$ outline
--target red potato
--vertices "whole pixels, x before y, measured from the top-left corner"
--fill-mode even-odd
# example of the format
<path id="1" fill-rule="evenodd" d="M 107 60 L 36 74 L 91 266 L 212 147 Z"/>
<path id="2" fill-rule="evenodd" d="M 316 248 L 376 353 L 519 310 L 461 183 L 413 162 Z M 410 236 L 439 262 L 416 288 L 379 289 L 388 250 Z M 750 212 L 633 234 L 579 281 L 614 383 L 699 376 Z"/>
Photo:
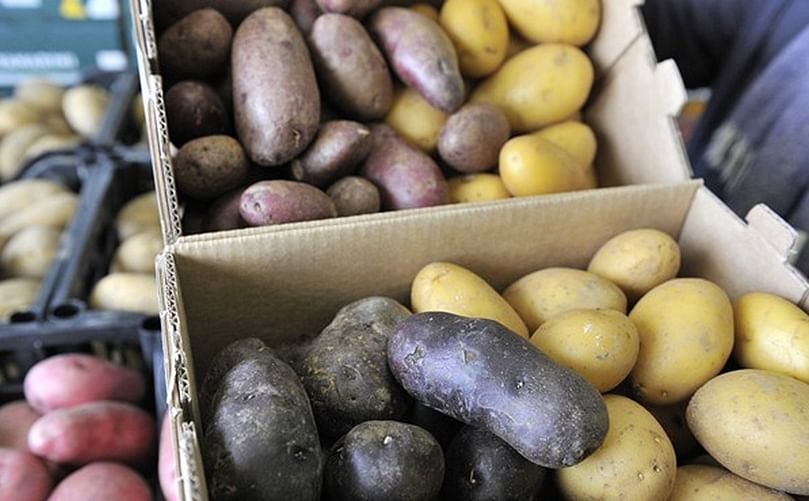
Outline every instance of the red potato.
<path id="1" fill-rule="evenodd" d="M 235 35 L 231 52 L 235 122 L 238 136 L 250 158 L 261 166 L 278 166 L 290 161 L 304 151 L 316 134 L 320 119 L 320 95 L 308 48 L 293 20 L 281 9 L 272 7 L 257 10 L 242 22 Z"/>
<path id="2" fill-rule="evenodd" d="M 152 2 L 156 22 L 161 27 L 166 27 L 196 10 L 208 7 L 215 9 L 226 17 L 234 27 L 239 25 L 248 15 L 259 8 L 277 6 L 285 9 L 289 6 L 290 0 L 160 0 Z"/>
<path id="3" fill-rule="evenodd" d="M 373 144 L 371 152 L 360 170 L 360 174 L 377 186 L 380 192 L 383 209 L 394 210 L 435 206 L 449 203 L 449 190 L 447 182 L 440 169 L 432 159 L 420 150 L 400 138 L 393 129 L 384 124 L 374 124 L 372 128 Z"/>
<path id="4" fill-rule="evenodd" d="M 231 230 L 243 228 L 248 226 L 241 216 L 239 208 L 241 196 L 245 189 L 239 188 L 228 193 L 222 196 L 213 203 L 208 209 L 202 224 L 202 230 L 206 232 Z"/>
<path id="5" fill-rule="evenodd" d="M 218 76 L 227 65 L 233 32 L 231 26 L 225 17 L 214 9 L 204 8 L 193 12 L 176 23 L 159 37 L 158 48 L 160 55 L 160 64 L 163 76 L 171 80 L 200 79 L 205 80 Z"/>
<path id="6" fill-rule="evenodd" d="M 107 462 L 97 462 L 88 465 L 76 471 L 60 482 L 47 501 L 149 501 L 153 499 L 148 485 L 143 478 L 130 468 L 119 464 Z"/>
<path id="7" fill-rule="evenodd" d="M 291 163 L 291 172 L 293 179 L 311 184 L 320 188 L 324 189 L 337 179 L 352 173 L 358 165 L 367 157 L 372 145 L 370 130 L 365 126 L 356 122 L 344 120 L 338 120 L 323 124 L 311 146 L 298 158 Z"/>
<path id="8" fill-rule="evenodd" d="M 51 489 L 53 481 L 44 463 L 30 453 L 12 449 L 0 448 L 0 500 L 7 501 L 45 501 Z"/>
<path id="9" fill-rule="evenodd" d="M 289 11 L 297 26 L 301 33 L 305 35 L 309 34 L 315 21 L 323 12 L 315 0 L 292 0 Z"/>
<path id="10" fill-rule="evenodd" d="M 195 81 L 182 81 L 172 86 L 165 94 L 166 117 L 170 140 L 175 146 L 180 147 L 190 140 L 200 137 L 227 133 L 230 127 L 230 120 L 225 105 L 215 90 L 207 84 Z"/>
<path id="11" fill-rule="evenodd" d="M 337 209 L 338 216 L 348 216 L 373 213 L 379 212 L 381 204 L 379 191 L 374 184 L 363 178 L 355 176 L 349 176 L 341 179 L 328 188 L 327 193 L 334 203 Z"/>
<path id="12" fill-rule="evenodd" d="M 317 3 L 324 12 L 341 14 L 357 18 L 362 18 L 382 4 L 382 0 L 317 0 Z"/>
<path id="13" fill-rule="evenodd" d="M 457 112 L 450 116 L 442 128 L 438 142 L 438 151 L 443 160 L 457 171 L 468 174 L 486 171 L 497 165 L 501 148 L 508 140 L 510 136 L 510 125 L 506 116 L 500 109 L 490 103 L 470 103 L 465 105 Z"/>
<path id="14" fill-rule="evenodd" d="M 261 181 L 252 185 L 243 192 L 240 202 L 240 213 L 243 219 L 251 226 L 263 226 L 336 217 L 337 212 L 333 202 L 324 192 L 313 186 L 304 183 L 282 180 Z"/>
<path id="15" fill-rule="evenodd" d="M 24 391 L 26 399 L 33 408 L 42 413 L 96 401 L 106 400 L 139 403 L 144 396 L 146 389 L 143 376 L 136 371 L 90 355 L 73 353 L 53 356 L 38 363 L 27 372 L 24 382 Z"/>
<path id="16" fill-rule="evenodd" d="M 399 78 L 422 95 L 431 105 L 450 114 L 461 107 L 465 99 L 464 82 L 460 72 L 457 54 L 450 39 L 437 23 L 413 10 L 397 7 L 385 7 L 376 12 L 369 20 L 368 29 L 377 42 Z"/>
<path id="17" fill-rule="evenodd" d="M 177 480 L 175 449 L 171 435 L 169 414 L 168 411 L 164 417 L 160 432 L 159 447 L 158 472 L 159 482 L 165 501 L 177 501 L 179 498 Z"/>
<path id="18" fill-rule="evenodd" d="M 86 464 L 95 461 L 118 461 L 130 464 L 140 464 L 147 460 L 155 445 L 155 426 L 154 419 L 144 411 L 131 405 L 117 402 L 94 402 L 75 407 L 53 411 L 47 414 L 34 423 L 28 434 L 29 449 L 35 454 L 56 462 L 77 465 Z"/>
<path id="19" fill-rule="evenodd" d="M 20 400 L 3 405 L 0 409 L 0 448 L 10 448 L 28 451 L 27 439 L 27 435 L 30 428 L 36 420 L 40 418 L 41 414 L 36 411 L 26 401 Z"/>

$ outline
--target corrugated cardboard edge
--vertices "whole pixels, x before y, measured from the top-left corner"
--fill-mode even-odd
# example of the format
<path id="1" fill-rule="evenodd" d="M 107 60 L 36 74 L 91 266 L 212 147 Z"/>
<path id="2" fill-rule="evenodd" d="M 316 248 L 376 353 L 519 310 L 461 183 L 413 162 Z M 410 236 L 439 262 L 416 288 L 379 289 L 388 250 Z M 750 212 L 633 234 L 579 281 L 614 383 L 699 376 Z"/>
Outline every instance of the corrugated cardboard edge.
<path id="1" fill-rule="evenodd" d="M 151 0 L 130 0 L 137 48 L 138 62 L 146 120 L 147 133 L 152 156 L 159 211 L 164 242 L 168 244 L 174 243 L 182 234 L 181 211 L 174 179 L 163 95 L 162 79 L 158 73 L 158 59 L 156 38 L 152 16 Z M 591 56 L 600 74 L 608 75 L 612 69 L 638 40 L 649 40 L 638 7 L 644 0 L 604 0 L 602 24 L 598 36 L 605 41 L 591 46 Z M 676 78 L 663 78 L 671 73 L 671 63 L 663 63 L 659 72 L 653 60 L 650 67 L 667 85 L 660 88 L 674 88 L 676 93 L 663 99 L 678 101 L 679 105 L 669 107 L 679 109 L 684 99 L 685 92 L 678 74 Z M 665 177 L 683 181 L 689 178 L 690 171 L 678 168 Z"/>

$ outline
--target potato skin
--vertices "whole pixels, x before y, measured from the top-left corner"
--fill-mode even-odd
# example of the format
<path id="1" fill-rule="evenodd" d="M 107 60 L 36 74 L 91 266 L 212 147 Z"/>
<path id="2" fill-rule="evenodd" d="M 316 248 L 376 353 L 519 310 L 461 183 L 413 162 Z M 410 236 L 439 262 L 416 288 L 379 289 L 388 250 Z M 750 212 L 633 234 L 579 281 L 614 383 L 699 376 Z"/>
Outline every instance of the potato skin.
<path id="1" fill-rule="evenodd" d="M 62 233 L 60 229 L 52 228 L 45 226 L 30 226 L 14 234 L 2 248 L 0 255 L 0 265 L 7 276 L 25 278 L 43 279 L 47 274 L 57 253 Z"/>
<path id="2" fill-rule="evenodd" d="M 324 90 L 332 104 L 351 116 L 365 121 L 378 120 L 385 116 L 390 108 L 393 100 L 393 83 L 388 66 L 380 51 L 363 26 L 356 20 L 350 17 L 338 14 L 323 14 L 315 20 L 308 38 L 313 60 L 317 73 L 323 84 Z"/>
<path id="3" fill-rule="evenodd" d="M 247 157 L 240 143 L 234 138 L 224 135 L 213 135 L 193 139 L 182 146 L 175 157 L 173 165 L 176 184 L 180 192 L 192 198 L 200 200 L 210 200 L 218 197 L 244 184 L 248 179 L 249 163 Z"/>
<path id="4" fill-rule="evenodd" d="M 15 312 L 24 311 L 28 309 L 32 306 L 36 299 L 40 289 L 40 282 L 33 279 L 8 279 L 0 281 L 0 321 L 8 321 Z"/>
<path id="5" fill-rule="evenodd" d="M 382 4 L 384 0 L 316 0 L 318 4 L 324 12 L 342 14 L 357 18 L 362 18 Z"/>
<path id="6" fill-rule="evenodd" d="M 440 23 L 458 50 L 459 63 L 463 76 L 470 78 L 479 78 L 487 76 L 496 70 L 505 59 L 509 40 L 509 30 L 505 15 L 497 0 L 446 0 L 441 7 Z"/>
<path id="7" fill-rule="evenodd" d="M 382 297 L 371 297 L 356 301 L 342 308 L 328 326 L 312 342 L 303 360 L 301 379 L 311 400 L 313 410 L 320 433 L 330 437 L 338 437 L 364 421 L 401 418 L 410 406 L 410 398 L 398 385 L 388 368 L 386 351 L 387 341 L 398 324 L 410 315 L 410 311 L 393 299 Z"/>
<path id="8" fill-rule="evenodd" d="M 27 438 L 28 432 L 33 423 L 42 416 L 24 400 L 19 400 L 7 403 L 0 407 L 0 448 L 9 448 L 28 451 Z"/>
<path id="9" fill-rule="evenodd" d="M 89 302 L 91 307 L 99 309 L 127 311 L 152 315 L 158 315 L 157 294 L 157 285 L 155 277 L 146 274 L 118 272 L 109 274 L 97 282 L 91 293 Z"/>
<path id="10" fill-rule="evenodd" d="M 721 465 L 742 478 L 764 486 L 798 495 L 809 495 L 809 484 L 806 477 L 809 449 L 803 445 L 809 424 L 809 385 L 786 375 L 758 369 L 744 369 L 723 374 L 709 381 L 696 392 L 688 404 L 686 415 L 689 427 L 698 441 Z"/>
<path id="11" fill-rule="evenodd" d="M 20 501 L 42 501 L 46 499 L 53 499 L 48 497 L 53 481 L 44 463 L 28 452 L 4 448 L 0 448 L 0 499 Z"/>
<path id="12" fill-rule="evenodd" d="M 373 138 L 372 150 L 360 170 L 361 175 L 375 184 L 380 191 L 383 209 L 394 210 L 442 205 L 449 203 L 449 189 L 443 174 L 432 159 L 415 147 L 402 140 L 388 125 L 376 124 L 371 127 Z"/>
<path id="13" fill-rule="evenodd" d="M 161 71 L 164 76 L 171 80 L 201 79 L 206 80 L 216 76 L 225 70 L 229 55 L 233 33 L 231 25 L 223 15 L 211 8 L 204 8 L 191 13 L 174 24 L 159 37 L 158 43 Z"/>
<path id="14" fill-rule="evenodd" d="M 120 267 L 121 271 L 135 273 L 140 273 L 149 274 L 154 273 L 155 258 L 163 250 L 163 244 L 162 237 L 158 231 L 145 231 L 131 236 L 120 244 L 113 259 L 113 263 Z"/>
<path id="15" fill-rule="evenodd" d="M 156 195 L 154 191 L 149 191 L 137 196 L 126 203 L 121 209 L 116 217 L 116 224 L 119 240 L 123 241 L 135 234 L 149 230 L 160 231 L 160 221 L 158 212 Z"/>
<path id="16" fill-rule="evenodd" d="M 438 151 L 444 161 L 457 171 L 464 173 L 476 173 L 485 171 L 497 165 L 500 150 L 509 138 L 510 134 L 510 126 L 507 118 L 496 106 L 486 103 L 469 103 L 450 116 L 440 133 L 438 144 Z"/>
<path id="17" fill-rule="evenodd" d="M 290 0 L 160 0 L 154 2 L 155 16 L 157 22 L 164 26 L 168 25 L 195 11 L 206 7 L 210 7 L 223 14 L 235 28 L 249 15 L 260 8 L 276 6 L 285 9 L 289 6 Z"/>
<path id="18" fill-rule="evenodd" d="M 202 225 L 202 230 L 206 232 L 221 231 L 243 228 L 247 225 L 241 216 L 239 207 L 242 193 L 244 192 L 244 188 L 238 188 L 220 197 L 211 204 L 204 217 Z"/>
<path id="19" fill-rule="evenodd" d="M 270 499 L 303 500 L 318 500 L 321 488 L 322 461 L 320 444 L 310 404 L 303 386 L 292 369 L 285 363 L 270 353 L 265 353 L 262 357 L 243 360 L 231 368 L 222 379 L 213 400 L 211 418 L 205 429 L 203 452 L 211 498 L 223 501 L 235 500 L 248 501 Z"/>
<path id="20" fill-rule="evenodd" d="M 445 499 L 454 499 L 468 501 L 506 500 L 513 501 L 534 501 L 545 476 L 545 469 L 525 459 L 507 444 L 486 430 L 469 426 L 465 426 L 453 440 L 446 452 L 446 470 L 442 492 Z"/>
<path id="21" fill-rule="evenodd" d="M 461 107 L 465 98 L 464 84 L 460 71 L 456 51 L 450 39 L 436 23 L 427 17 L 406 8 L 392 7 L 384 7 L 373 14 L 368 23 L 369 32 L 378 42 L 396 74 L 405 84 L 415 89 L 433 106 L 445 112 L 451 113 Z"/>
<path id="22" fill-rule="evenodd" d="M 135 403 L 140 402 L 145 394 L 145 382 L 143 376 L 135 370 L 115 364 L 94 356 L 77 353 L 54 355 L 38 363 L 27 372 L 24 382 L 25 398 L 37 412 L 46 413 L 59 409 L 68 408 L 95 401 L 108 400 Z"/>
<path id="23" fill-rule="evenodd" d="M 154 419 L 144 411 L 129 404 L 103 401 L 90 403 L 50 412 L 34 423 L 28 435 L 28 446 L 34 454 L 56 462 L 77 465 L 106 460 L 138 465 L 149 458 L 154 449 L 156 433 Z"/>
<path id="24" fill-rule="evenodd" d="M 418 147 L 426 153 L 430 154 L 436 150 L 437 144 L 441 129 L 448 118 L 447 114 L 431 105 L 414 89 L 407 87 L 400 87 L 396 92 L 393 103 L 389 112 L 385 118 L 385 122 L 407 141 Z"/>
<path id="25" fill-rule="evenodd" d="M 471 174 L 451 177 L 447 180 L 450 193 L 450 203 L 472 203 L 506 199 L 511 197 L 502 180 L 497 174 L 483 173 Z"/>
<path id="26" fill-rule="evenodd" d="M 356 122 L 344 120 L 338 120 L 323 123 L 315 139 L 308 149 L 298 158 L 291 163 L 291 172 L 293 179 L 311 184 L 320 188 L 324 189 L 337 179 L 350 174 L 367 157 L 372 145 L 372 139 L 370 131 L 366 126 Z"/>
<path id="27" fill-rule="evenodd" d="M 793 501 L 792 497 L 784 493 L 762 487 L 744 479 L 722 468 L 704 465 L 686 465 L 678 467 L 674 488 L 668 501 L 736 501 L 740 499 L 754 499 L 758 501 Z"/>
<path id="28" fill-rule="evenodd" d="M 537 0 L 500 0 L 500 4 L 512 25 L 525 38 L 535 43 L 564 42 L 579 46 L 583 46 L 592 39 L 596 32 L 601 18 L 601 4 L 599 0 L 567 0 L 548 2 Z"/>
<path id="29" fill-rule="evenodd" d="M 289 8 L 289 12 L 302 34 L 308 37 L 317 18 L 324 13 L 315 0 L 291 0 Z"/>
<path id="30" fill-rule="evenodd" d="M 177 147 L 181 147 L 190 140 L 200 137 L 227 133 L 230 128 L 230 120 L 225 106 L 221 99 L 213 88 L 204 83 L 196 81 L 182 81 L 174 85 L 166 92 L 165 102 L 170 141 Z"/>
<path id="31" fill-rule="evenodd" d="M 0 219 L 4 218 L 13 213 L 36 202 L 50 197 L 57 193 L 63 193 L 67 191 L 65 187 L 51 180 L 37 179 L 23 179 L 0 186 Z"/>
<path id="32" fill-rule="evenodd" d="M 336 217 L 337 211 L 331 199 L 322 191 L 308 184 L 298 182 L 281 180 L 261 181 L 250 186 L 242 194 L 240 200 L 240 213 L 244 221 L 250 226 L 262 226 Z"/>
<path id="33" fill-rule="evenodd" d="M 324 476 L 326 493 L 335 501 L 358 501 L 395 500 L 430 501 L 436 498 L 440 490 L 445 468 L 443 455 L 440 446 L 428 431 L 416 426 L 394 421 L 367 421 L 353 428 L 334 445 L 327 459 Z"/>
<path id="34" fill-rule="evenodd" d="M 171 435 L 171 424 L 169 411 L 164 416 L 160 431 L 158 455 L 158 477 L 161 490 L 165 501 L 179 501 L 177 476 L 175 456 L 175 450 Z"/>
<path id="35" fill-rule="evenodd" d="M 302 152 L 314 138 L 320 119 L 320 96 L 308 49 L 304 40 L 291 18 L 278 7 L 258 9 L 242 22 L 234 37 L 231 55 L 235 120 L 237 134 L 252 161 L 263 166 L 277 166 L 289 161 Z"/>
<path id="36" fill-rule="evenodd" d="M 74 472 L 59 483 L 47 501 L 93 501 L 110 500 L 147 501 L 152 501 L 151 491 L 145 480 L 133 470 L 118 463 L 106 462 L 94 462 Z"/>
<path id="37" fill-rule="evenodd" d="M 580 462 L 600 446 L 608 430 L 607 411 L 600 395 L 595 388 L 573 372 L 559 366 L 525 340 L 492 320 L 464 318 L 441 311 L 415 314 L 402 322 L 388 343 L 388 360 L 391 371 L 407 392 L 420 402 L 467 424 L 488 430 L 506 442 L 530 462 L 550 468 L 569 466 Z"/>
<path id="38" fill-rule="evenodd" d="M 587 188 L 586 168 L 582 166 L 565 150 L 535 133 L 513 137 L 503 145 L 499 153 L 499 173 L 508 191 L 515 197 L 541 195 L 581 190 Z"/>
<path id="39" fill-rule="evenodd" d="M 334 203 L 336 207 L 338 216 L 349 216 L 379 212 L 381 204 L 379 190 L 369 181 L 363 178 L 354 176 L 349 176 L 341 179 L 328 188 L 327 193 Z"/>

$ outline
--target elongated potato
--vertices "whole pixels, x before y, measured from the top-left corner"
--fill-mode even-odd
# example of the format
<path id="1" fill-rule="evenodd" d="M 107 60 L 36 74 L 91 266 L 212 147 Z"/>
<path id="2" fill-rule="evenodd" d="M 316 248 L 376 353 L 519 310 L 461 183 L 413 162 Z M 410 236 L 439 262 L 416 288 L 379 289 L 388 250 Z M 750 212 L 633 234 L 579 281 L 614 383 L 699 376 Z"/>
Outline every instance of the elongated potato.
<path id="1" fill-rule="evenodd" d="M 580 121 L 570 120 L 564 122 L 546 127 L 539 130 L 536 135 L 555 144 L 563 149 L 573 157 L 583 169 L 591 166 L 595 159 L 597 151 L 597 140 L 594 132 L 589 126 Z"/>
<path id="2" fill-rule="evenodd" d="M 734 343 L 733 312 L 730 301 L 724 291 L 714 283 L 701 279 L 673 279 L 653 289 L 641 298 L 632 310 L 629 316 L 638 329 L 641 346 L 637 362 L 630 376 L 634 393 L 643 401 L 659 405 L 671 404 L 687 399 L 699 388 L 719 373 L 729 358 Z"/>
<path id="3" fill-rule="evenodd" d="M 453 42 L 458 52 L 460 68 L 463 75 L 468 78 L 479 78 L 487 76 L 496 70 L 505 59 L 509 40 L 509 32 L 506 17 L 497 0 L 447 0 L 442 4 L 440 24 Z"/>
<path id="4" fill-rule="evenodd" d="M 205 80 L 216 76 L 225 70 L 229 55 L 233 33 L 231 26 L 224 16 L 212 8 L 204 8 L 193 12 L 173 25 L 159 37 L 158 46 L 162 74 L 172 80 L 198 79 Z"/>
<path id="5" fill-rule="evenodd" d="M 449 189 L 442 172 L 432 159 L 421 151 L 403 140 L 389 126 L 375 123 L 372 127 L 373 143 L 372 149 L 360 171 L 360 175 L 371 181 L 380 189 L 383 209 L 394 210 L 442 205 L 449 203 Z"/>
<path id="6" fill-rule="evenodd" d="M 67 90 L 64 94 L 62 105 L 64 116 L 74 131 L 86 138 L 93 138 L 100 133 L 110 97 L 109 92 L 104 88 L 93 85 L 80 85 Z"/>
<path id="7" fill-rule="evenodd" d="M 256 11 L 243 21 L 235 35 L 231 54 L 233 81 L 234 110 L 237 133 L 250 158 L 259 165 L 268 166 L 280 165 L 294 158 L 308 146 L 317 131 L 320 118 L 320 96 L 314 71 L 306 44 L 292 19 L 279 8 L 271 7 Z"/>
<path id="8" fill-rule="evenodd" d="M 18 83 L 14 90 L 14 97 L 23 103 L 43 113 L 61 113 L 62 107 L 62 102 L 65 91 L 63 87 L 46 79 L 38 78 L 32 78 Z"/>
<path id="9" fill-rule="evenodd" d="M 157 295 L 157 286 L 154 276 L 135 273 L 128 273 L 121 272 L 109 274 L 97 282 L 91 293 L 89 302 L 91 307 L 99 309 L 127 311 L 152 315 L 158 314 Z"/>
<path id="10" fill-rule="evenodd" d="M 0 236 L 10 236 L 30 226 L 43 226 L 55 228 L 65 228 L 72 219 L 78 203 L 78 196 L 71 192 L 56 194 L 43 201 L 25 208 L 3 219 L 0 223 Z"/>
<path id="11" fill-rule="evenodd" d="M 370 19 L 368 26 L 370 32 L 379 43 L 394 71 L 403 82 L 416 90 L 433 106 L 443 111 L 450 113 L 460 108 L 465 98 L 464 84 L 459 68 L 457 55 L 451 40 L 436 23 L 425 16 L 405 8 L 386 7 L 377 11 Z"/>
<path id="12" fill-rule="evenodd" d="M 22 168 L 26 150 L 37 140 L 48 133 L 47 128 L 39 124 L 31 124 L 16 129 L 3 136 L 0 142 L 0 180 L 7 182 L 17 176 L 20 172 Z"/>
<path id="13" fill-rule="evenodd" d="M 223 14 L 234 27 L 239 26 L 241 22 L 253 12 L 263 7 L 279 7 L 287 10 L 291 0 L 171 0 L 154 2 L 155 16 L 156 22 L 164 26 L 168 26 L 195 11 L 207 7 L 212 8 Z"/>
<path id="14" fill-rule="evenodd" d="M 483 279 L 468 269 L 448 262 L 434 262 L 423 267 L 414 278 L 411 288 L 411 305 L 415 313 L 430 311 L 441 311 L 467 317 L 488 319 L 496 321 L 523 337 L 528 338 L 528 330 L 516 311 L 510 306 L 506 300 Z"/>
<path id="15" fill-rule="evenodd" d="M 376 120 L 385 116 L 390 108 L 393 98 L 393 84 L 387 64 L 379 49 L 373 42 L 363 26 L 355 19 L 337 14 L 325 14 L 316 19 L 308 39 L 312 52 L 312 58 L 326 93 L 332 103 L 350 115 L 363 120 Z"/>
<path id="16" fill-rule="evenodd" d="M 743 499 L 747 499 L 759 501 L 793 501 L 792 497 L 784 493 L 763 487 L 742 478 L 722 468 L 704 465 L 684 465 L 677 469 L 675 485 L 668 501 L 737 501 Z"/>
<path id="17" fill-rule="evenodd" d="M 584 167 L 580 166 L 576 160 L 562 148 L 535 134 L 514 137 L 505 144 L 500 151 L 499 173 L 506 187 L 513 196 L 530 196 L 566 192 L 584 189 L 587 184 Z"/>
<path id="18" fill-rule="evenodd" d="M 146 231 L 134 235 L 130 237 L 119 246 L 113 259 L 113 263 L 118 266 L 120 271 L 133 273 L 154 274 L 155 257 L 162 251 L 163 245 L 162 237 L 158 231 Z"/>
<path id="19" fill-rule="evenodd" d="M 53 481 L 44 463 L 28 452 L 4 448 L 0 448 L 0 499 L 11 501 L 44 501 L 48 497 Z"/>
<path id="20" fill-rule="evenodd" d="M 7 322 L 13 313 L 28 310 L 34 303 L 38 295 L 41 283 L 37 280 L 31 279 L 10 279 L 0 281 L 0 321 Z"/>
<path id="21" fill-rule="evenodd" d="M 453 177 L 447 180 L 450 192 L 450 203 L 470 203 L 506 199 L 511 197 L 502 180 L 497 174 L 479 173 Z"/>
<path id="22" fill-rule="evenodd" d="M 40 137 L 31 143 L 25 150 L 22 161 L 24 163 L 40 155 L 57 150 L 69 149 L 79 145 L 82 140 L 79 136 L 71 134 L 54 134 L 48 133 Z"/>
<path id="23" fill-rule="evenodd" d="M 0 448 L 7 448 L 28 451 L 27 438 L 28 431 L 35 421 L 42 416 L 24 400 L 18 400 L 0 406 Z"/>
<path id="24" fill-rule="evenodd" d="M 0 187 L 0 220 L 40 200 L 50 197 L 55 194 L 68 191 L 64 186 L 53 181 L 44 179 L 25 179 L 6 184 Z"/>
<path id="25" fill-rule="evenodd" d="M 298 158 L 291 163 L 291 171 L 293 179 L 311 184 L 324 189 L 337 179 L 352 174 L 354 170 L 367 156 L 373 144 L 370 130 L 365 126 L 356 122 L 344 120 L 336 120 L 322 124 L 315 139 L 309 148 Z"/>
<path id="26" fill-rule="evenodd" d="M 501 5 L 511 23 L 523 37 L 535 43 L 563 42 L 578 46 L 582 46 L 589 42 L 595 34 L 599 25 L 601 17 L 601 5 L 600 0 L 562 0 L 550 2 L 541 0 L 500 0 Z"/>
<path id="27" fill-rule="evenodd" d="M 133 470 L 120 464 L 109 462 L 94 462 L 74 472 L 61 481 L 47 501 L 104 501 L 109 500 L 148 501 L 152 500 L 151 490 L 145 480 Z"/>
<path id="28" fill-rule="evenodd" d="M 510 126 L 507 118 L 496 106 L 486 103 L 470 103 L 465 105 L 448 119 L 441 130 L 437 145 L 441 158 L 457 171 L 464 173 L 476 173 L 488 170 L 497 165 L 500 151 L 504 144 L 508 141 L 510 134 Z"/>
<path id="29" fill-rule="evenodd" d="M 627 302 L 626 297 L 620 289 L 609 281 L 591 273 L 571 268 L 547 268 L 522 277 L 503 292 L 503 296 L 513 307 L 524 321 L 530 332 L 534 332 L 541 324 L 559 314 L 576 309 L 612 309 L 626 314 Z"/>
<path id="30" fill-rule="evenodd" d="M 336 208 L 330 198 L 322 191 L 308 184 L 298 182 L 282 180 L 260 181 L 247 188 L 241 195 L 239 208 L 242 219 L 250 226 L 263 226 L 336 217 L 337 213 Z"/>
<path id="31" fill-rule="evenodd" d="M 40 119 L 40 112 L 28 104 L 16 99 L 4 99 L 0 101 L 0 137 L 1 137 L 18 128 L 30 124 L 36 124 Z"/>
<path id="32" fill-rule="evenodd" d="M 120 209 L 116 218 L 116 225 L 120 242 L 124 241 L 133 235 L 139 233 L 146 231 L 160 231 L 160 222 L 157 205 L 156 197 L 154 191 L 149 191 L 138 196 L 132 199 L 128 202 Z"/>
<path id="33" fill-rule="evenodd" d="M 396 91 L 393 103 L 389 112 L 385 119 L 385 123 L 395 130 L 401 136 L 427 153 L 432 153 L 436 148 L 441 130 L 447 119 L 447 114 L 428 103 L 417 91 L 407 87 L 402 87 Z"/>
<path id="34" fill-rule="evenodd" d="M 406 391 L 423 404 L 473 426 L 484 428 L 506 442 L 525 458 L 536 464 L 551 468 L 576 465 L 600 446 L 608 430 L 607 410 L 597 389 L 573 372 L 559 366 L 525 339 L 492 320 L 466 318 L 444 312 L 428 312 L 416 314 L 402 321 L 388 343 L 388 361 L 391 371 Z"/>
<path id="35" fill-rule="evenodd" d="M 141 409 L 128 404 L 116 402 L 94 402 L 50 412 L 34 423 L 28 435 L 28 444 L 31 451 L 37 455 L 61 463 L 80 465 L 96 461 L 112 460 L 137 465 L 148 459 L 156 444 L 155 440 L 156 434 L 154 419 Z"/>
<path id="36" fill-rule="evenodd" d="M 31 226 L 16 233 L 4 246 L 0 255 L 0 264 L 7 275 L 13 277 L 41 279 L 45 277 L 57 252 L 61 235 L 61 230 L 44 226 Z"/>
<path id="37" fill-rule="evenodd" d="M 24 386 L 25 397 L 34 409 L 43 414 L 59 409 L 68 408 L 95 401 L 110 400 L 134 403 L 140 402 L 145 393 L 145 382 L 142 375 L 135 370 L 115 364 L 94 356 L 76 353 L 55 355 L 38 363 L 28 371 L 25 377 Z"/>

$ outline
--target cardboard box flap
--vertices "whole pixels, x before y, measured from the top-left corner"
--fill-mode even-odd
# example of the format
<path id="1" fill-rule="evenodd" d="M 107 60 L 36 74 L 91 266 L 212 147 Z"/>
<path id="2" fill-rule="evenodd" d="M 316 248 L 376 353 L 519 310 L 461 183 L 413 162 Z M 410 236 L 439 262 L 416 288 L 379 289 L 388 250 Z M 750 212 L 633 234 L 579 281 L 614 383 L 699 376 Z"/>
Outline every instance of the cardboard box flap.
<path id="1" fill-rule="evenodd" d="M 587 49 L 598 74 L 602 74 L 609 70 L 613 65 L 638 37 L 644 35 L 645 28 L 639 8 L 645 0 L 602 0 L 602 19 L 597 36 Z"/>
<path id="2" fill-rule="evenodd" d="M 798 238 L 798 232 L 788 223 L 774 212 L 774 211 L 764 204 L 758 204 L 750 210 L 745 218 L 749 224 L 750 228 L 758 232 L 787 263 L 797 251 L 796 246 Z"/>

